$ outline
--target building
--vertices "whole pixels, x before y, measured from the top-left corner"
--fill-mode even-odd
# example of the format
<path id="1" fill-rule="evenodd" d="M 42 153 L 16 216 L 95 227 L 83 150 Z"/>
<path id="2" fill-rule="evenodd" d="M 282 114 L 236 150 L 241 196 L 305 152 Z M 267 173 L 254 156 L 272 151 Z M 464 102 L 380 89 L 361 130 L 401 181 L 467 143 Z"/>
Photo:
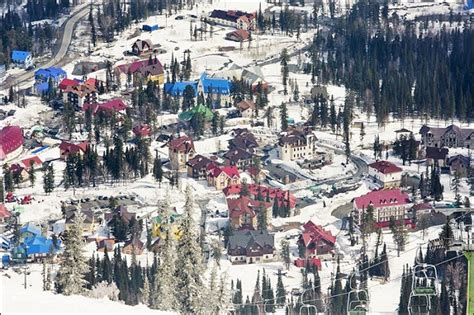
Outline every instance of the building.
<path id="1" fill-rule="evenodd" d="M 34 156 L 29 158 L 21 160 L 20 164 L 21 164 L 20 166 L 27 170 L 29 170 L 32 168 L 30 167 L 39 168 L 37 167 L 41 168 L 43 164 L 43 162 L 39 156 Z"/>
<path id="2" fill-rule="evenodd" d="M 255 263 L 259 263 L 272 260 L 276 253 L 274 235 L 264 231 L 235 231 L 229 238 L 227 253 L 229 260 L 233 263 L 245 263 L 250 264 Z"/>
<path id="3" fill-rule="evenodd" d="M 253 153 L 259 146 L 259 145 L 256 138 L 252 132 L 251 132 L 246 128 L 239 128 L 232 130 L 232 132 L 233 138 L 229 140 L 229 149 L 240 148 L 248 152 Z"/>
<path id="4" fill-rule="evenodd" d="M 256 105 L 255 104 L 252 100 L 242 100 L 242 101 L 236 104 L 235 106 L 238 110 L 243 118 L 250 118 L 253 116 L 255 109 Z"/>
<path id="5" fill-rule="evenodd" d="M 13 50 L 11 55 L 11 59 L 14 64 L 18 67 L 26 69 L 32 66 L 33 65 L 33 61 L 32 57 L 31 52 L 25 51 Z"/>
<path id="6" fill-rule="evenodd" d="M 230 104 L 230 100 L 231 84 L 230 80 L 226 79 L 210 77 L 204 72 L 197 81 L 186 81 L 164 84 L 164 92 L 167 94 L 179 99 L 181 102 L 185 90 L 189 85 L 193 90 L 195 98 L 202 93 L 205 98 L 210 98 L 213 108 L 216 108 L 226 104 Z"/>
<path id="7" fill-rule="evenodd" d="M 191 121 L 196 114 L 201 114 L 205 121 L 211 121 L 214 116 L 214 113 L 206 106 L 202 104 L 199 104 L 186 111 L 183 112 L 178 115 L 179 120 L 186 122 L 187 122 Z"/>
<path id="8" fill-rule="evenodd" d="M 413 132 L 405 128 L 403 128 L 395 131 L 396 135 L 396 139 L 398 140 L 409 139 L 411 137 L 412 133 Z"/>
<path id="9" fill-rule="evenodd" d="M 286 132 L 282 132 L 279 138 L 278 145 L 278 156 L 281 160 L 286 161 L 306 159 L 312 159 L 316 151 L 316 141 L 317 139 L 313 132 L 310 128 L 304 127 L 306 128 L 291 128 Z"/>
<path id="10" fill-rule="evenodd" d="M 323 229 L 322 226 L 316 224 L 310 220 L 303 225 L 303 231 L 298 241 L 300 246 L 304 246 L 305 250 L 305 258 L 318 256 L 325 255 L 333 255 L 335 247 L 336 241 L 336 237 L 332 235 L 332 233 Z"/>
<path id="11" fill-rule="evenodd" d="M 209 164 L 214 163 L 214 161 L 208 158 L 198 154 L 199 155 L 196 155 L 186 163 L 187 169 L 187 173 L 188 177 L 191 177 L 197 179 L 207 179 L 207 168 Z"/>
<path id="12" fill-rule="evenodd" d="M 66 72 L 63 69 L 54 67 L 48 68 L 41 68 L 35 72 L 35 83 L 34 88 L 37 94 L 42 95 L 49 92 L 50 87 L 56 88 L 61 81 L 67 76 Z"/>
<path id="13" fill-rule="evenodd" d="M 465 177 L 469 176 L 469 173 L 471 164 L 471 160 L 469 156 L 466 156 L 459 154 L 448 158 L 447 162 L 447 166 L 449 166 L 451 174 L 455 174 L 456 173 L 461 177 Z"/>
<path id="14" fill-rule="evenodd" d="M 23 147 L 24 140 L 23 133 L 22 129 L 18 126 L 7 126 L 0 130 L 0 160 L 4 160 L 17 155 L 22 151 Z"/>
<path id="15" fill-rule="evenodd" d="M 390 188 L 399 187 L 401 183 L 402 173 L 402 169 L 394 164 L 388 161 L 378 161 L 368 165 L 369 175 L 373 178 L 375 182 L 383 188 Z"/>
<path id="16" fill-rule="evenodd" d="M 151 32 L 155 31 L 159 29 L 159 25 L 157 24 L 146 24 L 142 25 L 142 27 L 143 32 L 144 31 Z"/>
<path id="17" fill-rule="evenodd" d="M 6 222 L 11 216 L 11 212 L 5 207 L 5 204 L 1 203 L 0 204 L 0 223 L 2 224 Z"/>
<path id="18" fill-rule="evenodd" d="M 310 257 L 312 258 L 301 259 L 303 258 L 298 258 L 294 261 L 294 265 L 299 268 L 306 268 L 306 266 L 309 266 L 317 268 L 320 271 L 322 268 L 322 264 L 320 259 L 315 257 Z"/>
<path id="19" fill-rule="evenodd" d="M 230 225 L 233 230 L 239 230 L 243 229 L 248 230 L 258 230 L 258 216 L 260 211 L 266 211 L 267 224 L 270 224 L 272 216 L 272 205 L 270 202 L 254 200 L 246 196 L 240 196 L 236 198 L 227 198 L 227 202 L 229 215 Z"/>
<path id="20" fill-rule="evenodd" d="M 151 57 L 148 59 L 136 61 L 129 64 L 125 64 L 117 66 L 115 71 L 117 76 L 120 77 L 120 82 L 126 83 L 126 87 L 135 86 L 143 80 L 146 84 L 149 81 L 153 81 L 160 85 L 164 83 L 164 70 L 162 65 L 155 55 L 154 59 Z M 129 76 L 130 78 L 132 82 L 129 82 Z"/>
<path id="21" fill-rule="evenodd" d="M 176 170 L 181 170 L 186 168 L 186 164 L 189 160 L 193 158 L 196 152 L 195 151 L 194 144 L 192 138 L 185 135 L 177 138 L 172 139 L 168 142 L 168 146 L 169 150 L 168 151 L 171 167 L 171 169 Z"/>
<path id="22" fill-rule="evenodd" d="M 13 259 L 31 259 L 35 260 L 45 258 L 55 254 L 60 250 L 61 241 L 58 238 L 54 243 L 52 239 L 48 239 L 40 234 L 39 235 L 35 235 L 24 238 L 17 247 L 13 248 L 12 253 Z"/>
<path id="23" fill-rule="evenodd" d="M 119 98 L 115 99 L 112 99 L 102 103 L 85 103 L 82 108 L 84 112 L 85 111 L 90 110 L 92 114 L 94 116 L 100 112 L 104 112 L 107 115 L 112 115 L 113 113 L 120 114 L 125 114 L 126 112 L 127 106 L 123 100 Z"/>
<path id="24" fill-rule="evenodd" d="M 217 73 L 213 76 L 218 77 L 226 78 L 230 80 L 234 79 L 241 80 L 246 84 L 252 87 L 252 91 L 255 93 L 258 89 L 259 85 L 263 90 L 268 90 L 268 83 L 265 79 L 262 69 L 258 66 L 251 66 L 243 67 L 238 65 L 234 63 L 230 68 Z"/>
<path id="25" fill-rule="evenodd" d="M 239 29 L 228 33 L 226 35 L 226 39 L 229 40 L 237 42 L 244 42 L 249 40 L 250 36 L 251 36 L 249 31 L 243 29 Z"/>
<path id="26" fill-rule="evenodd" d="M 143 242 L 138 239 L 134 239 L 126 242 L 122 249 L 122 253 L 124 254 L 131 255 L 134 253 L 136 254 L 134 255 L 141 255 L 143 252 L 145 247 Z"/>
<path id="27" fill-rule="evenodd" d="M 446 166 L 449 149 L 447 148 L 430 147 L 426 147 L 426 152 L 425 156 L 426 158 L 426 162 L 429 166 L 433 165 L 439 167 L 444 167 Z"/>
<path id="28" fill-rule="evenodd" d="M 84 83 L 74 83 L 74 80 L 63 79 L 60 84 L 59 87 L 63 94 L 63 102 L 68 103 L 77 108 L 82 108 L 84 104 L 89 103 L 97 103 L 97 89 L 95 85 Z"/>
<path id="29" fill-rule="evenodd" d="M 131 50 L 132 54 L 139 56 L 146 53 L 150 52 L 153 50 L 153 46 L 151 41 L 147 39 L 145 40 L 137 39 L 132 45 Z"/>
<path id="30" fill-rule="evenodd" d="M 254 155 L 248 152 L 241 148 L 232 148 L 223 155 L 224 160 L 226 165 L 232 166 L 236 166 L 240 170 L 245 170 L 253 164 L 253 159 Z"/>
<path id="31" fill-rule="evenodd" d="M 148 138 L 150 137 L 152 132 L 151 127 L 150 125 L 143 123 L 140 124 L 135 126 L 132 130 L 135 136 L 137 137 L 144 138 Z"/>
<path id="32" fill-rule="evenodd" d="M 229 11 L 217 10 L 213 10 L 207 18 L 207 21 L 213 23 L 233 27 L 238 29 L 247 30 L 251 30 L 255 29 L 256 23 L 256 13 L 248 13 L 241 11 L 227 10 Z"/>
<path id="33" fill-rule="evenodd" d="M 396 220 L 400 220 L 405 219 L 407 210 L 411 208 L 411 203 L 408 194 L 403 192 L 397 188 L 372 191 L 362 196 L 355 198 L 353 203 L 354 207 L 354 216 L 356 224 L 361 224 L 361 221 L 365 212 L 370 205 L 374 210 L 374 219 L 376 223 L 385 222 L 389 222 L 392 217 Z"/>
<path id="34" fill-rule="evenodd" d="M 212 186 L 216 188 L 216 190 L 221 190 L 231 185 L 236 185 L 240 184 L 240 175 L 238 170 L 236 166 L 227 166 L 221 167 L 214 163 L 210 163 L 207 167 L 207 178 L 208 186 Z"/>
<path id="35" fill-rule="evenodd" d="M 108 253 L 112 253 L 114 250 L 115 243 L 115 239 L 113 238 L 108 238 L 99 240 L 96 241 L 97 251 L 100 252 L 105 252 L 106 249 Z"/>
<path id="36" fill-rule="evenodd" d="M 296 197 L 289 191 L 257 184 L 248 184 L 249 198 L 256 200 L 264 200 L 272 204 L 275 204 L 275 200 L 276 198 L 279 207 L 289 207 L 291 213 L 295 209 L 296 205 Z M 227 198 L 234 199 L 239 197 L 243 185 L 231 185 L 222 190 Z"/>
<path id="37" fill-rule="evenodd" d="M 427 147 L 433 147 L 440 148 L 444 147 L 455 148 L 459 147 L 472 148 L 474 144 L 474 129 L 465 128 L 461 128 L 453 124 L 447 127 L 443 128 L 431 127 L 424 125 L 421 127 L 420 132 L 422 139 L 422 144 Z"/>
<path id="38" fill-rule="evenodd" d="M 83 230 L 83 234 L 90 235 L 94 234 L 101 225 L 102 223 L 102 218 L 99 212 L 95 212 L 91 210 L 87 210 L 71 209 L 70 211 L 66 211 L 65 229 L 67 230 L 69 227 L 73 225 L 78 211 L 80 211 L 84 219 L 82 226 Z"/>
<path id="39" fill-rule="evenodd" d="M 60 158 L 63 160 L 67 160 L 68 156 L 72 154 L 77 154 L 82 156 L 87 150 L 89 145 L 88 141 L 83 141 L 77 144 L 65 141 L 62 141 L 59 147 L 60 151 Z"/>

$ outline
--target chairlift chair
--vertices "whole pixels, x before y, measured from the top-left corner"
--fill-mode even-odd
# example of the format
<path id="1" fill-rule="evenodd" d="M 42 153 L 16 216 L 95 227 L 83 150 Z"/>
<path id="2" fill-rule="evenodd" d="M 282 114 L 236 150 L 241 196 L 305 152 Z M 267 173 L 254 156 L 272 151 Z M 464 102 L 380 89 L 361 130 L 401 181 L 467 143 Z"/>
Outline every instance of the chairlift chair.
<path id="1" fill-rule="evenodd" d="M 411 293 L 415 296 L 425 296 L 429 297 L 437 295 L 437 290 L 436 285 L 431 286 L 431 282 L 438 283 L 438 278 L 436 268 L 434 265 L 428 264 L 418 264 L 414 266 L 412 275 L 413 279 L 412 280 L 412 289 Z"/>
<path id="2" fill-rule="evenodd" d="M 409 315 L 428 315 L 430 311 L 431 307 L 431 300 L 429 296 L 425 295 L 414 295 L 413 292 L 409 295 L 408 308 Z"/>

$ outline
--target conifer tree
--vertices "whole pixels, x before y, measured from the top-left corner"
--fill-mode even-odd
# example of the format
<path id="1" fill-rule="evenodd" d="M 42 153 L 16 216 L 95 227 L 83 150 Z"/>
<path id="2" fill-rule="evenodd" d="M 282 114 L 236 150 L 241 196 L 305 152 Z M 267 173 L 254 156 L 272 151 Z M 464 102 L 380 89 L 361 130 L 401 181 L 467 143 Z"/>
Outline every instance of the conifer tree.
<path id="1" fill-rule="evenodd" d="M 286 294 L 282 279 L 281 270 L 278 271 L 278 276 L 276 292 L 276 304 L 280 307 L 282 307 L 285 303 L 286 298 Z"/>
<path id="2" fill-rule="evenodd" d="M 83 292 L 85 288 L 86 281 L 84 278 L 88 270 L 88 266 L 84 254 L 85 243 L 82 238 L 83 228 L 83 221 L 84 221 L 82 213 L 79 210 L 74 217 L 72 225 L 66 230 L 63 243 L 65 248 L 62 257 L 59 270 L 56 278 L 57 284 L 58 292 L 66 295 L 79 294 Z"/>
<path id="3" fill-rule="evenodd" d="M 288 82 L 289 70 L 288 66 L 289 60 L 288 52 L 286 48 L 284 48 L 281 53 L 280 58 L 281 70 L 282 78 L 282 82 L 284 89 L 284 95 L 286 95 L 288 94 L 287 87 Z"/>
<path id="4" fill-rule="evenodd" d="M 176 258 L 176 249 L 174 236 L 171 229 L 171 220 L 169 212 L 169 198 L 166 198 L 161 207 L 163 220 L 160 228 L 163 230 L 162 244 L 160 248 L 160 263 L 156 270 L 155 277 L 154 275 L 151 296 L 151 307 L 157 309 L 168 311 L 173 311 L 177 310 L 179 306 L 177 304 L 179 296 L 179 291 L 176 286 L 177 286 L 175 275 L 178 271 L 178 269 Z"/>
<path id="5" fill-rule="evenodd" d="M 279 108 L 280 112 L 280 119 L 281 131 L 286 131 L 288 128 L 288 111 L 285 103 L 282 103 Z"/>
<path id="6" fill-rule="evenodd" d="M 203 272 L 201 250 L 199 246 L 198 239 L 192 214 L 193 208 L 193 203 L 191 187 L 189 185 L 186 187 L 184 212 L 180 227 L 180 231 L 186 231 L 180 238 L 178 244 L 178 258 L 176 264 L 177 287 L 176 292 L 179 304 L 179 308 L 181 312 L 189 314 L 199 313 L 202 309 L 203 305 L 202 294 L 201 290 L 203 285 L 202 276 Z"/>

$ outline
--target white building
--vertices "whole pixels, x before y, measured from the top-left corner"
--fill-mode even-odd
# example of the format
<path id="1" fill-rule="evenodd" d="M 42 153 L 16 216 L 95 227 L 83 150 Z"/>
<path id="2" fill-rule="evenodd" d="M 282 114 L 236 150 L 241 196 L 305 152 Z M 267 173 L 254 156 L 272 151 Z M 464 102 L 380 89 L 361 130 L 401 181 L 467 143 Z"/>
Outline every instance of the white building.
<path id="1" fill-rule="evenodd" d="M 399 187 L 401 183 L 402 169 L 394 164 L 390 162 L 386 161 L 377 161 L 369 165 L 369 176 L 373 178 L 376 182 L 384 188 L 392 188 Z"/>
<path id="2" fill-rule="evenodd" d="M 278 144 L 278 156 L 281 160 L 286 161 L 297 160 L 312 159 L 316 152 L 316 141 L 317 139 L 313 131 L 309 128 L 305 128 L 301 129 L 293 128 L 286 132 L 282 132 L 279 139 Z"/>

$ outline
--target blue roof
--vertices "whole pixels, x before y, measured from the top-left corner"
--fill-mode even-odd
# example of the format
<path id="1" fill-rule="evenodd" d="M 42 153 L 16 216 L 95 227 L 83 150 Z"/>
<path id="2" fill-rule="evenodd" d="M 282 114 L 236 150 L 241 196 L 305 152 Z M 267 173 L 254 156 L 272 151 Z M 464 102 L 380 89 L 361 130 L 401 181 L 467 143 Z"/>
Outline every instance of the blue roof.
<path id="1" fill-rule="evenodd" d="M 206 73 L 203 73 L 200 78 L 200 81 L 202 85 L 204 93 L 212 93 L 217 94 L 226 95 L 230 94 L 231 86 L 230 80 L 217 78 L 212 78 L 208 77 Z"/>
<path id="2" fill-rule="evenodd" d="M 164 92 L 173 96 L 182 96 L 184 91 L 187 86 L 191 86 L 195 92 L 195 96 L 197 96 L 197 82 L 193 81 L 182 81 L 184 82 L 166 83 L 164 85 Z"/>
<path id="3" fill-rule="evenodd" d="M 17 247 L 13 250 L 18 252 L 22 251 L 26 251 L 27 256 L 28 255 L 43 254 L 47 254 L 53 252 L 57 252 L 59 248 L 60 244 L 60 240 L 58 240 L 58 247 L 56 248 L 54 247 L 52 239 L 48 239 L 43 236 L 31 236 L 33 237 L 28 237 Z"/>
<path id="4" fill-rule="evenodd" d="M 36 83 L 35 87 L 37 94 L 44 94 L 48 92 L 49 90 L 49 86 L 48 82 L 42 82 L 37 84 Z"/>
<path id="5" fill-rule="evenodd" d="M 41 230 L 40 228 L 36 226 L 31 223 L 27 223 L 27 224 L 23 226 L 20 230 L 20 234 L 29 233 L 33 234 L 34 235 L 41 235 Z"/>
<path id="6" fill-rule="evenodd" d="M 43 80 L 48 81 L 50 77 L 51 78 L 56 81 L 58 81 L 67 76 L 66 72 L 63 69 L 54 67 L 49 67 L 51 68 L 42 68 L 36 71 L 35 74 L 35 79 L 38 80 Z"/>
<path id="7" fill-rule="evenodd" d="M 13 61 L 17 61 L 24 62 L 28 56 L 31 56 L 31 53 L 27 51 L 25 51 L 13 50 L 12 53 L 12 57 L 11 57 Z"/>

